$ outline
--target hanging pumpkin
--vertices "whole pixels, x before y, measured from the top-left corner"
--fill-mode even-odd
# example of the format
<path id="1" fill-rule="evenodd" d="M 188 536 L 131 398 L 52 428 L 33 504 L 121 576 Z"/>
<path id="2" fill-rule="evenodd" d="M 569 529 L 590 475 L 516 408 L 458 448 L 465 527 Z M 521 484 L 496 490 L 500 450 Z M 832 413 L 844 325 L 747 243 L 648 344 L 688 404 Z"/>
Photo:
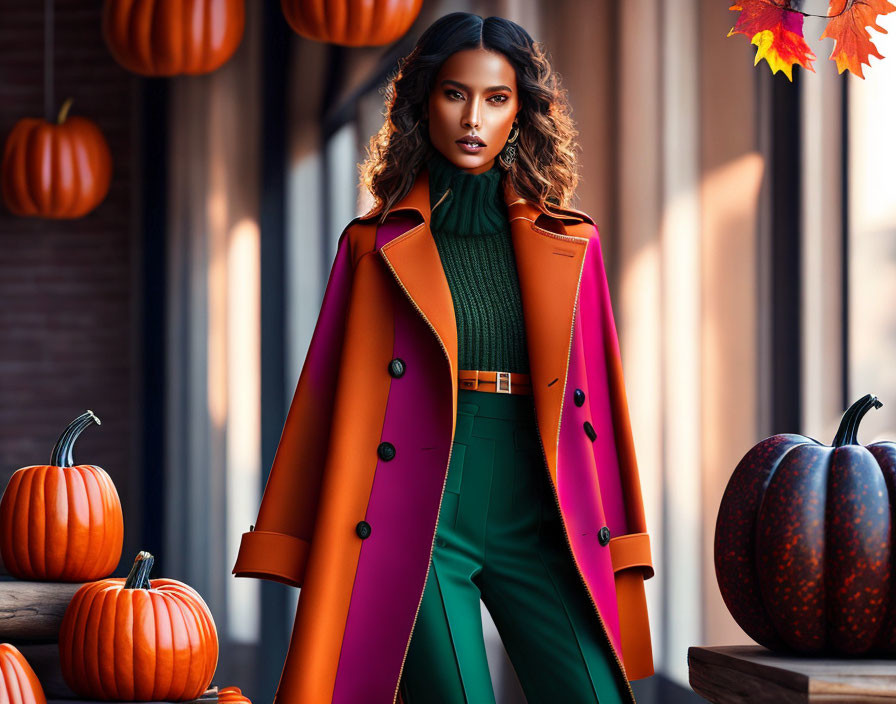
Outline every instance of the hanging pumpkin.
<path id="1" fill-rule="evenodd" d="M 385 45 L 395 41 L 405 34 L 418 16 L 423 0 L 396 0 L 386 3 L 373 3 L 362 0 L 281 0 L 281 9 L 291 28 L 298 34 L 312 40 L 353 47 Z"/>
<path id="2" fill-rule="evenodd" d="M 232 686 L 219 689 L 218 692 L 218 700 L 219 704 L 253 704 L 246 696 L 242 694 L 241 689 L 237 687 Z"/>
<path id="3" fill-rule="evenodd" d="M 114 59 L 126 70 L 146 76 L 172 76 L 180 74 L 198 75 L 212 72 L 229 60 L 242 41 L 245 23 L 245 0 L 135 0 L 105 0 L 102 21 L 103 36 Z"/>
<path id="4" fill-rule="evenodd" d="M 0 702 L 7 704 L 46 704 L 46 698 L 42 687 L 32 668 L 19 650 L 10 644 L 0 642 Z"/>
<path id="5" fill-rule="evenodd" d="M 124 529 L 121 503 L 113 481 L 103 469 L 94 465 L 74 465 L 73 445 L 84 429 L 93 423 L 100 424 L 99 418 L 89 410 L 72 421 L 59 437 L 52 452 L 50 464 L 23 467 L 14 472 L 0 500 L 0 553 L 10 574 L 21 579 L 79 582 L 98 579 L 109 575 L 117 566 L 121 556 Z"/>
<path id="6" fill-rule="evenodd" d="M 201 596 L 192 587 L 173 579 L 148 579 L 154 560 L 150 552 L 140 551 L 127 578 L 110 578 L 86 584 L 75 593 L 63 617 L 59 635 L 59 650 L 62 674 L 69 687 L 83 698 L 120 701 L 183 701 L 196 699 L 206 691 L 215 672 L 218 658 L 218 639 L 212 614 Z"/>
<path id="7" fill-rule="evenodd" d="M 112 167 L 111 153 L 102 132 L 94 122 L 86 118 L 68 115 L 72 102 L 71 97 L 63 104 L 55 124 L 41 118 L 23 118 L 16 123 L 6 140 L 0 173 L 4 203 L 11 213 L 22 216 L 34 216 L 57 219 L 70 219 L 83 216 L 99 205 L 107 195 L 111 181 Z"/>
<path id="8" fill-rule="evenodd" d="M 891 533 L 896 505 L 896 443 L 883 441 L 864 446 L 857 442 L 858 424 L 869 409 L 883 405 L 870 393 L 854 403 L 844 414 L 831 447 L 799 434 L 773 435 L 754 446 L 737 465 L 722 498 L 716 526 L 714 553 L 717 579 L 725 604 L 738 624 L 749 636 L 768 649 L 820 655 L 896 654 L 896 600 L 893 596 L 894 553 Z"/>

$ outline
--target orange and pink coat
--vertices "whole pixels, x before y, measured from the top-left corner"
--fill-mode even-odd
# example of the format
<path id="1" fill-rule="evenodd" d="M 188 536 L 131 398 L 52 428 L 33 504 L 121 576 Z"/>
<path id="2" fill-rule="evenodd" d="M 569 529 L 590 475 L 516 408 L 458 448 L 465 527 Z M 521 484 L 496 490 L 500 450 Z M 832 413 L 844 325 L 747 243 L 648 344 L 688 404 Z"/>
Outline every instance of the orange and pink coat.
<path id="1" fill-rule="evenodd" d="M 431 232 L 428 174 L 423 166 L 408 194 L 394 205 L 382 225 L 373 211 L 350 222 L 341 234 L 317 322 L 285 423 L 254 528 L 243 535 L 233 574 L 273 580 L 301 588 L 291 641 L 275 699 L 278 704 L 394 704 L 430 561 L 455 428 L 457 400 L 457 332 L 451 294 Z M 586 213 L 568 208 L 544 208 L 520 196 L 505 178 L 503 188 L 521 290 L 538 430 L 574 560 L 621 671 L 628 680 L 645 678 L 654 672 L 644 585 L 653 572 L 617 337 L 597 227 Z M 397 452 L 387 461 L 378 455 L 380 442 L 392 442 Z M 606 544 L 597 537 L 605 525 L 611 536 Z M 587 421 L 597 435 L 585 431 Z"/>

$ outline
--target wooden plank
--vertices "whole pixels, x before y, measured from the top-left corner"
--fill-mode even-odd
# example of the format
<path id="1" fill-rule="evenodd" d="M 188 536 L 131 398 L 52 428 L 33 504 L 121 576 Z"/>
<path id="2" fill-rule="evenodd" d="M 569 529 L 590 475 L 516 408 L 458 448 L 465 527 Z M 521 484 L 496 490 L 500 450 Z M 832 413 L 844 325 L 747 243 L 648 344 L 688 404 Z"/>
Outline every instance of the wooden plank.
<path id="1" fill-rule="evenodd" d="M 3 578 L 0 582 L 0 641 L 12 643 L 48 641 L 56 641 L 64 613 L 74 594 L 84 583 L 42 582 Z"/>
<path id="2" fill-rule="evenodd" d="M 887 659 L 815 658 L 778 654 L 759 646 L 694 647 L 688 649 L 689 681 L 693 690 L 710 701 L 722 704 L 801 704 L 805 703 L 846 704 L 896 703 L 896 661 Z"/>

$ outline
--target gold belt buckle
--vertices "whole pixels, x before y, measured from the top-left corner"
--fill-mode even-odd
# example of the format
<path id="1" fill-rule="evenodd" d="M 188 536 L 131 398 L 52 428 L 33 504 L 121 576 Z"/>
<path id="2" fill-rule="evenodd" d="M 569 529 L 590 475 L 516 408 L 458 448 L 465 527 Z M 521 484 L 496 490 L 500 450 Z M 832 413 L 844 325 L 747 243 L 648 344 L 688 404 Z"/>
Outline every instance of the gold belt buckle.
<path id="1" fill-rule="evenodd" d="M 511 393 L 510 372 L 506 372 L 496 371 L 496 391 L 503 393 Z"/>

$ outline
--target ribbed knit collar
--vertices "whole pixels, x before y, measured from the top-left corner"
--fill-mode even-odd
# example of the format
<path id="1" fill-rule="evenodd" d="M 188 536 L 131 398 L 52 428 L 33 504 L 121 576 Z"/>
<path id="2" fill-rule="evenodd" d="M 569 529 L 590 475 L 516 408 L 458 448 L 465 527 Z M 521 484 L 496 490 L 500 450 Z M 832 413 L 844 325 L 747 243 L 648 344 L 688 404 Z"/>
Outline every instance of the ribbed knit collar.
<path id="1" fill-rule="evenodd" d="M 429 175 L 430 204 L 435 207 L 446 191 L 450 192 L 432 213 L 430 227 L 432 231 L 455 236 L 470 236 L 496 234 L 507 230 L 507 214 L 501 187 L 503 172 L 496 161 L 490 170 L 479 174 L 473 174 L 455 165 L 436 149 L 426 162 Z"/>

